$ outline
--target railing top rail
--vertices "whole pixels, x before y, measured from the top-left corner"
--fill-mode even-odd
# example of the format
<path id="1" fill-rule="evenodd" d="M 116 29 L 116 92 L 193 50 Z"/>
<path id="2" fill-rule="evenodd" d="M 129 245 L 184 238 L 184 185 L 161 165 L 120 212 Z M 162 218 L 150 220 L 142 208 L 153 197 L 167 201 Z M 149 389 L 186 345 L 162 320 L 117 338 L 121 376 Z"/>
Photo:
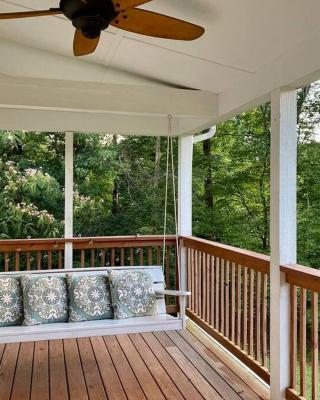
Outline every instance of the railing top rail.
<path id="1" fill-rule="evenodd" d="M 77 237 L 68 239 L 64 238 L 29 239 L 18 239 L 0 240 L 0 252 L 44 250 L 58 250 L 63 249 L 65 243 L 73 243 L 75 249 L 101 247 L 126 247 L 153 246 L 162 245 L 163 239 L 162 235 L 145 236 L 139 235 L 137 236 L 117 236 L 95 237 Z M 175 235 L 168 235 L 165 242 L 169 245 L 175 244 Z"/>
<path id="2" fill-rule="evenodd" d="M 286 276 L 286 281 L 291 284 L 316 292 L 320 292 L 320 270 L 296 264 L 290 264 L 288 265 L 281 266 L 281 271 L 285 272 Z"/>
<path id="3" fill-rule="evenodd" d="M 270 258 L 269 256 L 254 252 L 215 242 L 191 236 L 182 237 L 184 246 L 203 252 L 222 259 L 236 263 L 236 264 L 251 268 L 266 274 L 269 274 L 270 268 Z"/>

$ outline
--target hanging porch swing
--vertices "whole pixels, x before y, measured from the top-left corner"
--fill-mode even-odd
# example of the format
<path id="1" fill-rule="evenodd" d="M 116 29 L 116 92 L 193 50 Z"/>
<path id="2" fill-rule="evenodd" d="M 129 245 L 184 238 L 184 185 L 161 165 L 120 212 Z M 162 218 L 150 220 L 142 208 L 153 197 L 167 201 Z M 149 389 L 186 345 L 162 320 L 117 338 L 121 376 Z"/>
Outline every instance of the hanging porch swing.
<path id="1" fill-rule="evenodd" d="M 166 290 L 165 285 L 164 268 L 166 255 L 167 216 L 169 173 L 171 165 L 173 195 L 178 275 L 181 280 L 177 223 L 176 196 L 174 169 L 173 142 L 171 132 L 171 115 L 169 115 L 167 142 L 163 244 L 162 265 L 153 266 L 98 268 L 89 268 L 57 270 L 43 270 L 19 272 L 6 272 L 0 274 L 0 327 L 0 343 L 7 343 L 31 341 L 135 333 L 169 330 L 179 330 L 185 327 L 185 315 L 186 299 L 190 292 L 184 291 Z M 178 297 L 180 311 L 177 317 L 166 313 L 165 295 Z"/>

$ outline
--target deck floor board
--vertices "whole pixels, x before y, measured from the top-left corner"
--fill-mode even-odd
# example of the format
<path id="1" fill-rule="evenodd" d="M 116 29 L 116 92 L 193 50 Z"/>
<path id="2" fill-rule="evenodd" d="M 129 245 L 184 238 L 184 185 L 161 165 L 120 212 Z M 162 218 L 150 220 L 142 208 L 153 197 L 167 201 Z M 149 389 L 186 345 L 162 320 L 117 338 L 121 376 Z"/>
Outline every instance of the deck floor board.
<path id="1" fill-rule="evenodd" d="M 246 371 L 215 343 L 196 329 L 188 331 L 174 331 L 138 334 L 47 341 L 0 345 L 0 400 L 24 399 L 65 400 L 183 400 L 214 400 L 218 399 L 233 400 L 268 400 L 269 396 L 267 388 L 256 378 Z"/>

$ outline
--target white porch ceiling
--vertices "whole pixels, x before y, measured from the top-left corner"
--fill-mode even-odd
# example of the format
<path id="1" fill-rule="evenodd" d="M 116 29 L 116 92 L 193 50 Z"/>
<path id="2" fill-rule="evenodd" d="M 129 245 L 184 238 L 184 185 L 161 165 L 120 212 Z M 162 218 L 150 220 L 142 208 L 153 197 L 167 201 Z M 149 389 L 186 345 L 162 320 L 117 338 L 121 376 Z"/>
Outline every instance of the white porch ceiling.
<path id="1" fill-rule="evenodd" d="M 179 116 L 181 129 L 176 133 L 181 134 L 205 127 L 226 116 L 230 116 L 263 99 L 276 87 L 286 85 L 297 85 L 320 77 L 320 55 L 318 51 L 320 31 L 319 25 L 320 5 L 318 0 L 154 0 L 142 7 L 190 21 L 205 27 L 206 31 L 204 36 L 194 42 L 179 42 L 150 38 L 126 32 L 110 27 L 103 35 L 95 54 L 76 60 L 72 54 L 73 28 L 71 22 L 60 16 L 0 21 L 0 74 L 21 77 L 99 83 L 102 90 L 111 84 L 149 86 L 173 88 L 194 89 L 217 95 L 219 102 L 218 107 L 212 107 L 212 116 L 203 118 L 203 112 L 195 123 L 195 114 L 191 116 L 194 122 L 187 129 L 188 116 Z M 58 6 L 58 0 L 1 0 L 0 12 L 9 12 L 30 9 L 42 9 Z M 155 130 L 149 134 L 158 134 Z M 303 57 L 303 64 L 298 62 Z"/>

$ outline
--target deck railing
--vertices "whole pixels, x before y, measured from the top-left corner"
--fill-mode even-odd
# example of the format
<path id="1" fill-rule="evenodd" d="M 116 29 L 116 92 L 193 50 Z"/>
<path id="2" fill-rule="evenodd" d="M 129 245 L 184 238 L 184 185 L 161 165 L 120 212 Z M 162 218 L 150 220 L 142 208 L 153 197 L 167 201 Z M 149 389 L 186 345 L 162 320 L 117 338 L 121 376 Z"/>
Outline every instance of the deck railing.
<path id="1" fill-rule="evenodd" d="M 290 387 L 287 391 L 287 399 L 307 399 L 319 400 L 319 314 L 320 272 L 320 271 L 310 268 L 298 265 L 288 265 L 280 268 L 286 275 L 286 281 L 290 284 L 291 300 L 291 325 L 290 330 L 291 334 L 290 343 L 291 364 L 290 373 Z"/>
<path id="2" fill-rule="evenodd" d="M 187 310 L 187 315 L 264 380 L 269 383 L 270 379 L 269 366 L 270 326 L 270 281 L 269 277 L 270 261 L 268 256 L 193 237 L 183 237 L 183 245 L 187 250 L 187 286 L 192 293 Z M 295 400 L 319 399 L 319 312 L 320 270 L 297 265 L 281 266 L 291 290 L 291 312 L 290 343 L 291 349 L 290 386 L 287 390 L 287 398 Z"/>
<path id="3" fill-rule="evenodd" d="M 187 288 L 192 292 L 187 309 L 187 315 L 264 380 L 270 382 L 269 364 L 270 316 L 270 281 L 269 276 L 270 262 L 268 256 L 193 237 L 181 237 L 181 245 L 186 248 L 187 262 Z M 64 268 L 64 251 L 66 243 L 72 243 L 73 251 L 73 267 L 89 267 L 127 265 L 132 266 L 162 264 L 163 236 L 127 236 L 123 237 L 108 237 L 55 239 L 0 240 L 0 271 L 4 272 L 43 269 Z M 291 312 L 290 341 L 291 351 L 290 386 L 287 390 L 287 398 L 298 400 L 310 399 L 317 400 L 319 393 L 319 341 L 319 311 L 320 271 L 310 268 L 297 265 L 281 266 L 291 290 Z M 175 236 L 168 236 L 166 241 L 165 276 L 167 288 L 179 288 L 179 282 Z M 177 312 L 178 306 L 168 299 L 167 310 L 172 313 Z"/>
<path id="4" fill-rule="evenodd" d="M 49 269 L 60 269 L 64 268 L 64 251 L 66 243 L 72 243 L 73 251 L 73 265 L 69 267 L 81 268 L 92 267 L 115 266 L 162 265 L 163 236 L 124 236 L 122 237 L 86 237 L 67 239 L 34 239 L 12 240 L 0 240 L 0 272 Z M 179 279 L 177 270 L 176 245 L 176 241 L 174 236 L 167 236 L 166 243 L 165 271 L 166 287 L 172 289 L 178 288 L 179 284 Z M 168 298 L 167 311 L 172 313 L 177 311 L 177 306 L 173 303 L 173 299 Z"/>
<path id="5" fill-rule="evenodd" d="M 192 293 L 187 310 L 187 315 L 199 325 L 263 379 L 268 383 L 270 378 L 268 369 L 269 351 L 269 298 L 268 294 L 269 286 L 269 257 L 256 253 L 192 237 L 184 237 L 183 244 L 187 249 L 187 287 Z"/>

